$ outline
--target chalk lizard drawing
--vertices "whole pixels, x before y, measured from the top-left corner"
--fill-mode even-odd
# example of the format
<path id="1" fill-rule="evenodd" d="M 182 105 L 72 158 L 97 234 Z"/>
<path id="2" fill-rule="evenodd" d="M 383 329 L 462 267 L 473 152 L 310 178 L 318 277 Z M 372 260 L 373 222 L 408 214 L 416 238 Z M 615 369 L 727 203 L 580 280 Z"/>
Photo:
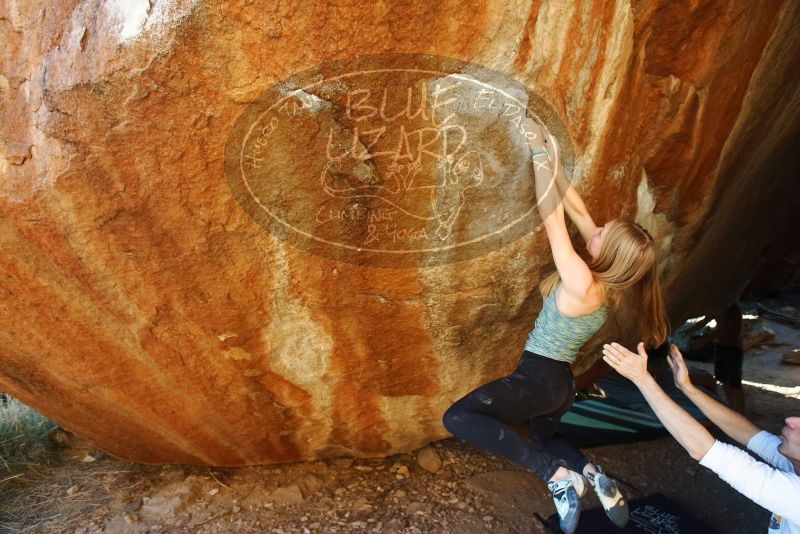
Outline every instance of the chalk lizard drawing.
<path id="1" fill-rule="evenodd" d="M 457 217 L 466 201 L 465 190 L 479 186 L 483 182 L 484 176 L 480 154 L 474 150 L 466 153 L 456 160 L 454 154 L 438 158 L 437 184 L 420 184 L 419 178 L 422 167 L 418 160 L 402 164 L 396 160 L 389 164 L 386 183 L 367 183 L 351 171 L 356 166 L 354 160 L 339 158 L 326 164 L 321 173 L 321 184 L 327 194 L 340 198 L 377 198 L 395 207 L 411 217 L 425 221 L 437 220 L 438 226 L 434 233 L 443 241 L 449 237 Z M 422 203 L 413 197 L 429 191 L 432 212 L 422 214 L 415 212 L 411 206 L 418 206 Z"/>

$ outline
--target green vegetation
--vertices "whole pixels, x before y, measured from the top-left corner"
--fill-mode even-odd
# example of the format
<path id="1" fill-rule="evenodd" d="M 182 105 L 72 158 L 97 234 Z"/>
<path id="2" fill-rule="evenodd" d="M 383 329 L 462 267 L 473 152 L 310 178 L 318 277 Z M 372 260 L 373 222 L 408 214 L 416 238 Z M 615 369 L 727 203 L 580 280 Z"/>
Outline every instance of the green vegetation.
<path id="1" fill-rule="evenodd" d="M 32 464 L 39 464 L 45 462 L 49 455 L 48 442 L 48 434 L 58 426 L 32 408 L 10 396 L 6 395 L 6 402 L 0 402 L 0 488 L 9 479 L 24 471 Z"/>

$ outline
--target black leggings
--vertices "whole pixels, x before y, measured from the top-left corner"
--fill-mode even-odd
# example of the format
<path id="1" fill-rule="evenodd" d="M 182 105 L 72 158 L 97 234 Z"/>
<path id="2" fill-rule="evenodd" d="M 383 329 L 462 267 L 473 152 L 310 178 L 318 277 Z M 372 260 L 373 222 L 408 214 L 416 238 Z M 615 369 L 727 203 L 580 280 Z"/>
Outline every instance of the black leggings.
<path id="1" fill-rule="evenodd" d="M 569 410 L 573 403 L 575 394 L 575 383 L 569 364 L 532 353 L 525 350 L 515 371 L 510 375 L 482 385 L 454 403 L 445 413 L 443 419 L 444 425 L 453 435 L 508 459 L 528 468 L 541 479 L 547 483 L 561 464 L 558 460 L 563 460 L 567 467 L 580 473 L 588 462 L 584 455 L 575 447 L 556 434 L 557 427 L 561 416 Z M 530 424 L 531 439 L 527 439 L 515 432 L 509 425 L 526 422 Z"/>

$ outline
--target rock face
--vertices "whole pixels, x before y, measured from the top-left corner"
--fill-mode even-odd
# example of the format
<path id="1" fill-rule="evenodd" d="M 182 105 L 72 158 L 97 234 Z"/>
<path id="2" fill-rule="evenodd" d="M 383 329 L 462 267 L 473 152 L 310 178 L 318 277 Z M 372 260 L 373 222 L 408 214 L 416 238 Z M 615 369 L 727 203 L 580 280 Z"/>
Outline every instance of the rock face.
<path id="1" fill-rule="evenodd" d="M 134 461 L 234 466 L 345 455 L 377 456 L 412 450 L 446 435 L 440 417 L 450 403 L 481 383 L 511 371 L 542 302 L 536 284 L 553 266 L 533 205 L 530 166 L 510 140 L 515 118 L 503 110 L 479 112 L 476 84 L 454 100 L 456 119 L 471 118 L 470 135 L 485 134 L 476 153 L 442 151 L 445 116 L 402 117 L 422 166 L 377 156 L 388 138 L 377 142 L 379 100 L 344 100 L 361 95 L 346 77 L 301 94 L 290 81 L 293 74 L 359 54 L 426 53 L 484 66 L 525 88 L 506 97 L 522 101 L 561 139 L 569 173 L 598 221 L 629 215 L 648 227 L 659 241 L 664 282 L 673 321 L 720 308 L 745 287 L 764 252 L 781 255 L 780 235 L 798 223 L 800 111 L 799 3 L 789 0 L 767 2 L 643 0 L 538 2 L 330 3 L 313 0 L 300 6 L 266 1 L 135 0 L 110 2 L 10 0 L 0 14 L 0 387 L 108 451 Z M 290 98 L 279 119 L 250 115 L 265 94 Z M 575 367 L 578 373 L 598 357 L 592 348 L 608 336 L 631 341 L 611 326 L 586 347 Z M 260 165 L 258 187 L 251 191 L 234 163 L 243 157 Z M 443 246 L 491 235 L 492 246 L 459 256 L 461 248 Z M 423 87 L 395 69 L 381 79 L 389 88 Z M 321 147 L 345 147 L 353 144 L 349 159 L 331 156 L 320 173 Z M 356 249 L 379 229 L 379 252 Z M 403 110 L 403 92 L 392 91 L 386 107 Z M 394 121 L 390 141 L 408 141 Z M 260 130 L 240 130 L 243 116 Z M 425 81 L 453 80 L 439 71 Z M 275 192 L 295 196 L 275 205 Z M 339 73 L 320 68 L 318 78 Z"/>

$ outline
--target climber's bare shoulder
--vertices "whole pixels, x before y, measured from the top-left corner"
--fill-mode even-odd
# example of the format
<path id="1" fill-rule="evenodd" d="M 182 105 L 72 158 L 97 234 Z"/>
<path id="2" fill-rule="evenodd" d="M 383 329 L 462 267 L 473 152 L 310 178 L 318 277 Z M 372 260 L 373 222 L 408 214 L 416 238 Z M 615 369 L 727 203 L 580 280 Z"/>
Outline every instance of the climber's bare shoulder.
<path id="1" fill-rule="evenodd" d="M 583 280 L 579 283 L 568 284 L 562 280 L 562 287 L 560 292 L 556 296 L 558 309 L 564 313 L 570 315 L 580 315 L 592 312 L 602 305 L 605 299 L 605 290 L 601 283 L 590 278 L 589 280 Z"/>

